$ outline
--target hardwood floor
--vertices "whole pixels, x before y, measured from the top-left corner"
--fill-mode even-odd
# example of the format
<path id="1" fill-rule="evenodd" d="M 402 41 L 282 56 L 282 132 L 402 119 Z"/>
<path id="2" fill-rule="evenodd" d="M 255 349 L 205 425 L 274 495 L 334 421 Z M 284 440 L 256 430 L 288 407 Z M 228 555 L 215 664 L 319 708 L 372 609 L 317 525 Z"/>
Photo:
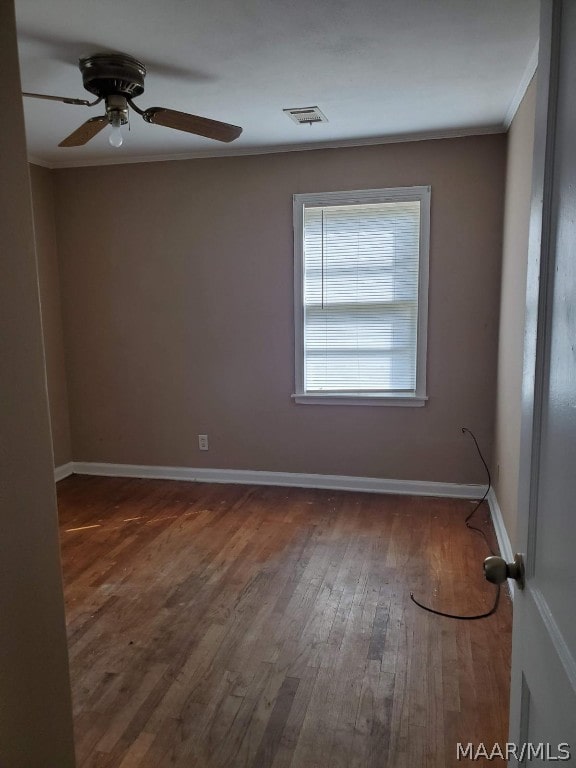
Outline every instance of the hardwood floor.
<path id="1" fill-rule="evenodd" d="M 79 768 L 250 768 L 444 768 L 457 765 L 456 742 L 506 743 L 512 606 L 504 594 L 496 615 L 481 621 L 456 621 L 428 614 L 410 602 L 409 592 L 441 609 L 469 614 L 483 611 L 493 600 L 494 588 L 483 580 L 481 564 L 486 554 L 485 542 L 462 524 L 472 502 L 466 501 L 312 490 L 71 476 L 58 484 L 62 548 Z M 479 510 L 477 520 L 487 519 L 487 511 Z"/>

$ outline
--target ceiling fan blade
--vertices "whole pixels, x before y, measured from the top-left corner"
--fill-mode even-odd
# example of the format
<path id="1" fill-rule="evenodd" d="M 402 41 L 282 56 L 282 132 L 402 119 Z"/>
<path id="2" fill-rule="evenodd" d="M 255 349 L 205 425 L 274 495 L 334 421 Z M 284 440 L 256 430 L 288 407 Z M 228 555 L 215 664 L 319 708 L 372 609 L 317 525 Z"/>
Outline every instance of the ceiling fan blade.
<path id="1" fill-rule="evenodd" d="M 101 131 L 109 122 L 107 115 L 93 117 L 84 123 L 71 134 L 58 144 L 59 147 L 74 147 L 84 145 Z"/>
<path id="2" fill-rule="evenodd" d="M 152 107 L 141 113 L 143 117 L 147 122 L 191 133 L 224 142 L 230 142 L 236 139 L 242 132 L 242 128 L 234 125 L 169 109 L 157 107 Z"/>
<path id="3" fill-rule="evenodd" d="M 91 102 L 81 99 L 72 98 L 41 94 L 26 92 L 22 92 L 22 96 L 40 99 L 51 100 L 69 104 L 88 106 L 92 106 L 102 100 L 100 98 L 95 101 Z"/>

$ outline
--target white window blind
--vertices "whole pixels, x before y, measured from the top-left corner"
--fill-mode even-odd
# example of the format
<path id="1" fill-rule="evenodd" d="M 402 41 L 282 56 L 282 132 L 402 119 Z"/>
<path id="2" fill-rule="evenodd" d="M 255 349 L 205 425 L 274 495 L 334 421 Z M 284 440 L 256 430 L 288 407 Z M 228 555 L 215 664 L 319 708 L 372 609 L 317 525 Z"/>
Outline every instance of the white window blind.
<path id="1" fill-rule="evenodd" d="M 397 199 L 387 190 L 367 192 L 367 201 L 348 202 L 338 193 L 340 200 L 332 201 L 329 196 L 295 196 L 313 198 L 301 204 L 302 248 L 301 281 L 301 380 L 297 388 L 302 394 L 373 395 L 408 397 L 421 394 L 419 335 L 425 327 L 419 320 L 422 262 L 422 195 L 414 199 Z"/>

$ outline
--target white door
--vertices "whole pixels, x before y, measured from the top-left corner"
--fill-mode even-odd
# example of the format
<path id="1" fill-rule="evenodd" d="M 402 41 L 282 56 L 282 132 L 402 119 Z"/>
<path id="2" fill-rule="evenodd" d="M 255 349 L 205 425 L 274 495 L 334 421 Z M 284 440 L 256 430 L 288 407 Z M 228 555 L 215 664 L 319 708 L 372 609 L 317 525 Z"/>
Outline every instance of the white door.
<path id="1" fill-rule="evenodd" d="M 524 762 L 512 756 L 509 766 L 576 765 L 576 0 L 542 0 L 542 6 L 534 166 L 534 181 L 529 250 L 526 343 L 524 367 L 520 496 L 520 546 L 526 561 L 526 585 L 524 590 L 515 589 L 514 609 L 510 742 L 529 745 L 524 752 Z"/>

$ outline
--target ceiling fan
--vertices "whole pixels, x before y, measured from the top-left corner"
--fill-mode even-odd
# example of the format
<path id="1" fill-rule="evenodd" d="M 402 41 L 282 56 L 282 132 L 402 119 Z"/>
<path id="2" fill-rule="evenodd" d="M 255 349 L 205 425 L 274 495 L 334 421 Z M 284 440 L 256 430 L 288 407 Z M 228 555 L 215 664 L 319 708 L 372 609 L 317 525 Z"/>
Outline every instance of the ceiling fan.
<path id="1" fill-rule="evenodd" d="M 242 127 L 162 107 L 151 107 L 142 111 L 132 100 L 144 92 L 145 65 L 128 54 L 112 53 L 98 53 L 78 60 L 85 89 L 97 97 L 95 101 L 24 92 L 22 96 L 59 101 L 65 103 L 92 107 L 104 100 L 106 113 L 89 119 L 58 144 L 59 148 L 82 146 L 92 139 L 108 124 L 112 127 L 108 142 L 118 148 L 123 142 L 121 127 L 128 123 L 129 106 L 147 122 L 225 142 L 232 142 L 242 133 Z"/>

